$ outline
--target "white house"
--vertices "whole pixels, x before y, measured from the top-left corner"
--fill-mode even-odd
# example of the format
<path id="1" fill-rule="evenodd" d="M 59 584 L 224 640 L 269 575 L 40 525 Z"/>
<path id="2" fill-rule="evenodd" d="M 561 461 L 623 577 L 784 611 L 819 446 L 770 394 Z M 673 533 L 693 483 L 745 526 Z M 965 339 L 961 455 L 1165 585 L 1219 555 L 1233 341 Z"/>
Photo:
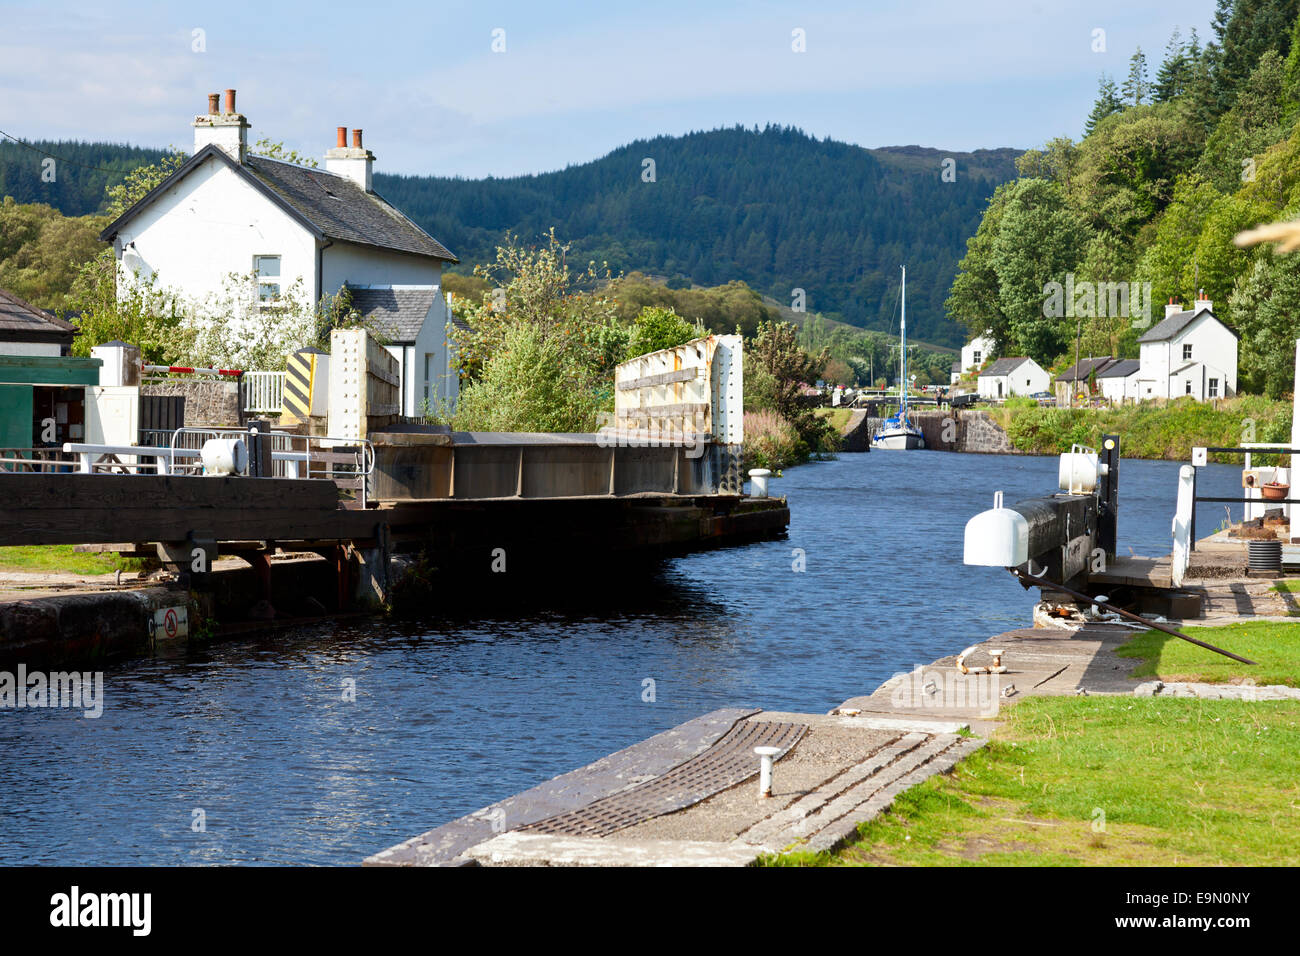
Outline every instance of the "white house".
<path id="1" fill-rule="evenodd" d="M 983 335 L 976 337 L 961 349 L 960 371 L 964 372 L 980 365 L 993 355 L 994 339 L 987 332 Z"/>
<path id="2" fill-rule="evenodd" d="M 1238 346 L 1238 336 L 1213 315 L 1211 301 L 1201 296 L 1192 310 L 1184 310 L 1177 304 L 1166 305 L 1166 318 L 1138 339 L 1140 350 L 1140 367 L 1137 383 L 1140 399 L 1193 397 L 1199 400 L 1236 395 Z"/>
<path id="3" fill-rule="evenodd" d="M 443 264 L 458 261 L 446 248 L 372 190 L 374 155 L 362 146 L 362 130 L 354 130 L 350 148 L 345 127 L 338 127 L 336 147 L 325 152 L 325 169 L 308 168 L 249 154 L 247 144 L 248 119 L 235 111 L 235 90 L 226 90 L 224 111 L 218 111 L 218 94 L 209 95 L 208 112 L 194 118 L 194 153 L 185 163 L 106 228 L 100 238 L 112 242 L 120 264 L 120 283 L 156 275 L 161 286 L 178 291 L 194 304 L 218 300 L 231 274 L 256 275 L 258 313 L 271 320 L 284 311 L 284 299 L 297 288 L 310 305 L 349 286 L 356 310 L 372 320 L 401 366 L 404 415 L 419 415 L 423 402 L 453 404 L 459 393 L 453 346 L 445 332 L 450 315 L 440 286 Z"/>
<path id="4" fill-rule="evenodd" d="M 1139 400 L 1140 361 L 1135 359 L 1119 359 L 1111 362 L 1095 374 L 1096 385 L 1106 399 L 1117 404 Z"/>
<path id="5" fill-rule="evenodd" d="M 1049 374 L 1032 359 L 1025 357 L 1000 358 L 983 370 L 978 379 L 978 394 L 984 398 L 1000 399 L 1020 395 L 1030 395 L 1048 390 L 1051 380 Z"/>

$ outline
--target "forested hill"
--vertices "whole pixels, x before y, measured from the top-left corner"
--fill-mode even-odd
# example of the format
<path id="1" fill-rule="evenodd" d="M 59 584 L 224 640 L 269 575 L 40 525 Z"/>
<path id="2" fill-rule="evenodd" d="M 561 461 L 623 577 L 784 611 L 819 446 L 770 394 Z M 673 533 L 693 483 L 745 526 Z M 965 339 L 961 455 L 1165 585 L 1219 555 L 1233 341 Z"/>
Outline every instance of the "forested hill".
<path id="1" fill-rule="evenodd" d="M 484 180 L 376 175 L 376 189 L 471 264 L 489 258 L 505 230 L 533 238 L 553 225 L 580 258 L 607 261 L 614 272 L 637 270 L 713 285 L 737 278 L 789 305 L 795 288 L 806 290 L 806 309 L 862 327 L 893 330 L 900 263 L 908 265 L 908 333 L 935 344 L 961 345 L 965 332 L 944 316 L 943 304 L 963 251 L 997 185 L 1014 177 L 1015 149 L 957 153 L 912 146 L 873 150 L 811 137 L 791 128 L 769 127 L 763 130 L 736 128 L 632 142 L 595 161 L 544 174 Z M 945 158 L 955 160 L 955 181 L 945 182 L 941 174 Z M 654 181 L 648 182 L 646 159 L 654 160 Z"/>
<path id="2" fill-rule="evenodd" d="M 10 195 L 18 204 L 41 203 L 50 205 L 68 217 L 83 216 L 101 212 L 105 205 L 106 187 L 120 184 L 127 172 L 140 166 L 158 162 L 167 151 L 117 144 L 64 141 L 38 141 L 27 144 L 15 143 L 0 136 L 0 199 Z"/>
<path id="3" fill-rule="evenodd" d="M 818 140 L 792 128 L 737 128 L 636 141 L 592 162 L 544 174 L 479 180 L 376 174 L 376 190 L 453 250 L 467 268 L 490 259 L 506 230 L 532 241 L 553 226 L 581 261 L 607 261 L 613 271 L 640 271 L 709 286 L 739 279 L 789 306 L 794 288 L 805 289 L 807 310 L 863 327 L 896 332 L 898 265 L 908 265 L 908 329 L 919 340 L 941 345 L 962 345 L 965 331 L 945 317 L 943 306 L 959 261 L 996 186 L 1015 177 L 1015 149 L 997 149 L 964 153 L 909 146 L 870 150 L 830 140 Z M 70 217 L 102 210 L 105 186 L 121 181 L 116 171 L 159 160 L 162 151 L 93 143 L 37 143 L 38 151 L 0 141 L 0 193 L 21 202 L 46 202 Z M 42 151 L 58 157 L 54 182 L 42 181 Z M 942 176 L 946 159 L 954 160 L 955 181 Z M 653 181 L 649 181 L 646 159 L 654 160 Z"/>

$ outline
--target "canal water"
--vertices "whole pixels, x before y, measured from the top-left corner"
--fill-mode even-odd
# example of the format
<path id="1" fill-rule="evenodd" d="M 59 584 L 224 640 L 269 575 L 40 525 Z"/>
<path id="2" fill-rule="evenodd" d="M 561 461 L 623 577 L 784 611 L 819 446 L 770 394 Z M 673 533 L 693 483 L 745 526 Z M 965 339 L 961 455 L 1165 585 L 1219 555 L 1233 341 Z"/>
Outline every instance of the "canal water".
<path id="1" fill-rule="evenodd" d="M 1009 502 L 1055 491 L 1057 459 L 921 452 L 850 454 L 790 470 L 772 486 L 790 499 L 790 537 L 666 561 L 658 571 L 596 585 L 576 566 L 566 593 L 528 594 L 527 582 L 502 581 L 498 593 L 449 593 L 419 621 L 335 624 L 110 666 L 104 673 L 104 714 L 96 720 L 63 710 L 0 710 L 0 851 L 6 864 L 346 864 L 714 708 L 735 705 L 822 713 L 892 676 L 1029 621 L 1032 597 L 1003 571 L 961 565 L 963 524 L 1003 489 Z M 1152 555 L 1168 554 L 1178 463 L 1125 460 L 1121 473 L 1119 550 Z M 1240 470 L 1213 465 L 1201 471 L 1201 494 L 1238 493 Z M 1198 515 L 1198 534 L 1210 533 L 1225 517 L 1221 506 L 1205 506 Z"/>

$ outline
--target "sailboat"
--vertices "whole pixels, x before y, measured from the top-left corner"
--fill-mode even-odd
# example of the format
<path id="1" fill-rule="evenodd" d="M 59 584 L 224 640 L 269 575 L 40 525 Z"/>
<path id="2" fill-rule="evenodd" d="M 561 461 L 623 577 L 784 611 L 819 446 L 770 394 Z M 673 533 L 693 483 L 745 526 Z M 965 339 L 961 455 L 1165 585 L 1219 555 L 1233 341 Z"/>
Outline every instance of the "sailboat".
<path id="1" fill-rule="evenodd" d="M 870 443 L 871 449 L 894 450 L 919 449 L 925 447 L 923 432 L 908 418 L 907 389 L 908 383 L 906 361 L 906 267 L 901 265 L 902 273 L 901 300 L 901 323 L 900 378 L 899 382 L 900 402 L 899 411 L 881 424 L 873 435 Z"/>

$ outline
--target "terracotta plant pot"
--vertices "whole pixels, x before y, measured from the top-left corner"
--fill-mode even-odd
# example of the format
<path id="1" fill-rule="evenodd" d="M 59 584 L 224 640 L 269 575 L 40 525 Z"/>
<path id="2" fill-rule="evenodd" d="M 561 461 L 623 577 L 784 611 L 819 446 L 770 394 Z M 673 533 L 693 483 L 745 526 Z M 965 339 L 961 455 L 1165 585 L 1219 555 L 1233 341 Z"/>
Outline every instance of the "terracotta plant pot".
<path id="1" fill-rule="evenodd" d="M 1286 499 L 1289 489 L 1289 484 L 1266 483 L 1259 487 L 1265 500 L 1277 501 Z"/>

